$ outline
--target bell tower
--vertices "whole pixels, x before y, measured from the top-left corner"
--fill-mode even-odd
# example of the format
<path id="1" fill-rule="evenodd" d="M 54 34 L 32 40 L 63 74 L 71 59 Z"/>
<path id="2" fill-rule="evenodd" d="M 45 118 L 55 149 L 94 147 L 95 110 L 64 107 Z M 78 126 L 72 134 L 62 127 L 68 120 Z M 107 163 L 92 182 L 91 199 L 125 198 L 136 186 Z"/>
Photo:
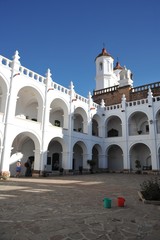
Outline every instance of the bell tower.
<path id="1" fill-rule="evenodd" d="M 107 52 L 105 48 L 103 48 L 101 53 L 95 58 L 96 68 L 96 89 L 94 90 L 98 90 L 114 86 L 119 84 L 118 83 L 117 78 L 113 71 L 113 64 L 114 60 L 112 56 Z"/>

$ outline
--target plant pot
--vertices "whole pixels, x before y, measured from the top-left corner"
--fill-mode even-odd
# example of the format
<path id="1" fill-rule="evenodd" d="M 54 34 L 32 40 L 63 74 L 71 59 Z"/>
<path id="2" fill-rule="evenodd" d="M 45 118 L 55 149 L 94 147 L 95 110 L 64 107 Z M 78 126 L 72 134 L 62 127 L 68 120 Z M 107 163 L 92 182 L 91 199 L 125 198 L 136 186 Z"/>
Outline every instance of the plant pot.
<path id="1" fill-rule="evenodd" d="M 9 179 L 9 177 L 3 177 L 3 180 L 5 180 Z"/>

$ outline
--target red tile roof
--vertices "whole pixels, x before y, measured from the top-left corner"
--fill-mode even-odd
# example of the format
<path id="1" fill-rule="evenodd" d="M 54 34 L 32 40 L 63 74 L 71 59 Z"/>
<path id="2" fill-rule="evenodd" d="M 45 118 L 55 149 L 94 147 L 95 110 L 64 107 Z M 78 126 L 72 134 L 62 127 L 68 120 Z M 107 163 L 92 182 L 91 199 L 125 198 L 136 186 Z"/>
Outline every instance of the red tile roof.
<path id="1" fill-rule="evenodd" d="M 95 58 L 95 60 L 99 57 L 104 56 L 108 56 L 114 58 L 105 50 L 107 49 L 103 48 L 101 53 Z"/>
<path id="2" fill-rule="evenodd" d="M 121 67 L 120 63 L 118 62 L 117 61 L 115 68 L 114 66 L 114 70 L 119 69 L 121 70 L 125 68 Z"/>

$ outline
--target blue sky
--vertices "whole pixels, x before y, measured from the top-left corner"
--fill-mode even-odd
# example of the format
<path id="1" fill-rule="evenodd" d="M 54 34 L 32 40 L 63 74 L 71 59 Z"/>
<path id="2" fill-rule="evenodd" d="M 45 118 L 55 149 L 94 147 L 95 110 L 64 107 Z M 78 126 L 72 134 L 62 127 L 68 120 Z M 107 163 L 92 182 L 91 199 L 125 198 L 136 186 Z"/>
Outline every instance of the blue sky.
<path id="1" fill-rule="evenodd" d="M 92 93 L 95 87 L 95 58 L 101 51 L 104 43 L 107 50 L 113 57 L 116 64 L 117 56 L 122 66 L 125 66 L 133 72 L 134 87 L 154 82 L 160 81 L 160 63 L 160 0 L 154 0 L 82 0 L 4 0 L 0 0 L 0 54 L 11 59 L 15 51 L 19 50 L 21 64 L 29 69 L 34 71 L 44 76 L 49 67 L 52 74 L 52 79 L 56 82 L 68 88 L 71 80 L 73 81 L 76 92 L 86 97 L 89 91 Z"/>

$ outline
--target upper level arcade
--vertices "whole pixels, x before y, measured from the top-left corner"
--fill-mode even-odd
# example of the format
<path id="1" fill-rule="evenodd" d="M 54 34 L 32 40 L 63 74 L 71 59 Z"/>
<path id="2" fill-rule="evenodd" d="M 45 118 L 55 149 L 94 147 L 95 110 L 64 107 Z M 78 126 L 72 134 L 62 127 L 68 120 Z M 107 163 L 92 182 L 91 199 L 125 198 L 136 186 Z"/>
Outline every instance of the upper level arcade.
<path id="1" fill-rule="evenodd" d="M 73 132 L 74 136 L 78 136 L 79 133 L 85 136 L 90 134 L 94 137 L 107 138 L 119 138 L 124 136 L 123 124 L 124 120 L 123 116 L 126 115 L 128 130 L 128 136 L 149 135 L 152 121 L 154 121 L 156 128 L 156 132 L 160 134 L 160 117 L 158 104 L 160 100 L 160 83 L 150 84 L 136 88 L 132 88 L 128 86 L 118 87 L 120 86 L 114 86 L 100 90 L 95 91 L 94 97 L 98 96 L 100 100 L 100 105 L 92 101 L 91 94 L 86 98 L 77 94 L 74 90 L 73 84 L 71 82 L 70 90 L 52 81 L 50 71 L 44 77 L 20 65 L 17 59 L 16 63 L 18 76 L 16 73 L 12 80 L 14 85 L 14 86 L 10 95 L 13 99 L 10 103 L 10 121 L 17 126 L 27 126 L 31 129 L 41 130 L 44 122 L 49 131 L 60 132 L 70 130 Z M 0 57 L 0 122 L 4 125 L 7 108 L 7 99 L 10 88 L 10 78 L 12 61 L 1 56 Z M 110 64 L 110 69 L 116 77 L 121 71 L 126 70 L 117 63 L 116 67 L 112 69 Z M 103 55 L 96 58 L 110 58 L 107 53 L 103 52 Z M 125 102 L 123 103 L 122 96 L 125 95 Z M 125 92 L 127 88 L 131 90 Z M 154 108 L 154 116 L 152 116 L 153 110 Z"/>

